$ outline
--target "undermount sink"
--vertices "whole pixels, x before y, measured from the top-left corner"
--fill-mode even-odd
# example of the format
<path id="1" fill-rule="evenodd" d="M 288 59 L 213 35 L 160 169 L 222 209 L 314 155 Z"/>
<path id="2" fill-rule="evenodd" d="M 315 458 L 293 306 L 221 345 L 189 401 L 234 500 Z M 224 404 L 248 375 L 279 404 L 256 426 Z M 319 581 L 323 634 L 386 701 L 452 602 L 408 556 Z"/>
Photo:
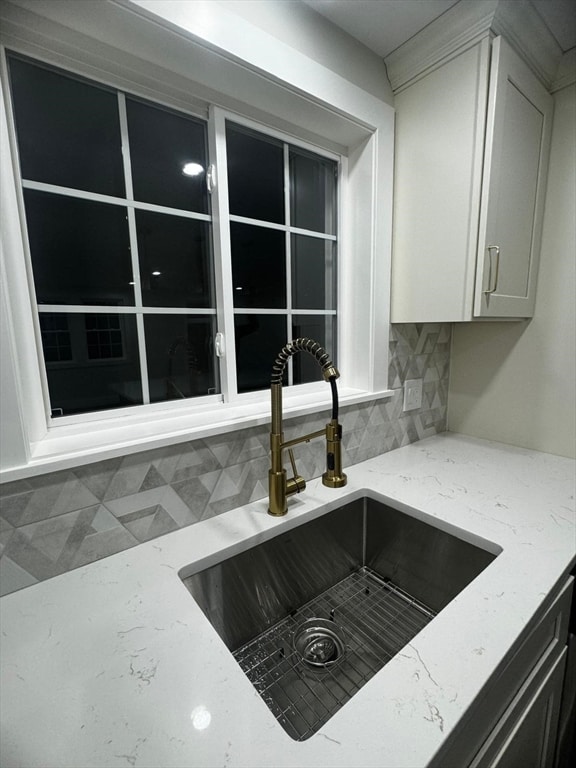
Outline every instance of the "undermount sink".
<path id="1" fill-rule="evenodd" d="M 196 573 L 192 573 L 189 566 L 180 572 L 181 579 L 215 629 L 287 733 L 297 741 L 309 738 L 457 595 L 490 564 L 501 550 L 496 544 L 470 537 L 463 531 L 441 528 L 434 518 L 418 518 L 369 497 L 360 498 Z"/>

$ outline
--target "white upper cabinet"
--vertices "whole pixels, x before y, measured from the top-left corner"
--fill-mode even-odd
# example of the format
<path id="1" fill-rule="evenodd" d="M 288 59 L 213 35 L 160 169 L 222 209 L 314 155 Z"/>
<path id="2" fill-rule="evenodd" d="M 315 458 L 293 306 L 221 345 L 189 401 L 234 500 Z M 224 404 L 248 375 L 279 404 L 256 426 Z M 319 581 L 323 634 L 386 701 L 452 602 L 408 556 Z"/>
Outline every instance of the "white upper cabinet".
<path id="1" fill-rule="evenodd" d="M 454 322 L 493 318 L 530 318 L 534 311 L 553 99 L 529 68 L 503 39 L 486 37 L 417 78 L 397 94 L 396 153 L 391 322 Z"/>

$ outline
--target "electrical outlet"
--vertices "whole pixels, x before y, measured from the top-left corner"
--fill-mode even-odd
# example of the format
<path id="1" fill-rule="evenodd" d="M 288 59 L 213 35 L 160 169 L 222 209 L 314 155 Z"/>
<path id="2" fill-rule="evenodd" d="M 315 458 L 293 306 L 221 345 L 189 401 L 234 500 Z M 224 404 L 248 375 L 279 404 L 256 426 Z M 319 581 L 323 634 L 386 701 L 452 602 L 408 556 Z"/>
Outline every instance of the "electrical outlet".
<path id="1" fill-rule="evenodd" d="M 404 394 L 403 411 L 413 410 L 421 407 L 422 401 L 423 379 L 415 379 L 413 380 L 406 380 L 404 386 Z"/>

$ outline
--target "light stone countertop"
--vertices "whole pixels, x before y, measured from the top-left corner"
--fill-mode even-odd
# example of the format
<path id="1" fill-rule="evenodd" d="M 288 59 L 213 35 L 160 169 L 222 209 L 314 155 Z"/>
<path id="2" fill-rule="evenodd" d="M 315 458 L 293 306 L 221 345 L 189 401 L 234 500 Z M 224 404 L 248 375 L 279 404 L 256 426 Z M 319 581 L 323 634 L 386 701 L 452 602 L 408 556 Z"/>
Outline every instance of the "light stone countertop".
<path id="1" fill-rule="evenodd" d="M 1 768 L 117 766 L 124 768 L 323 766 L 425 767 L 527 625 L 539 614 L 547 595 L 565 579 L 576 558 L 575 506 L 575 461 L 453 434 L 432 437 L 346 469 L 349 485 L 337 491 L 324 488 L 318 480 L 309 483 L 306 492 L 289 502 L 289 514 L 280 520 L 268 516 L 264 499 L 1 598 Z M 209 565 L 256 542 L 351 499 L 366 493 L 423 518 L 430 517 L 501 547 L 502 553 L 454 600 L 310 739 L 298 744 L 278 724 L 179 579 L 178 570 L 190 564 Z"/>

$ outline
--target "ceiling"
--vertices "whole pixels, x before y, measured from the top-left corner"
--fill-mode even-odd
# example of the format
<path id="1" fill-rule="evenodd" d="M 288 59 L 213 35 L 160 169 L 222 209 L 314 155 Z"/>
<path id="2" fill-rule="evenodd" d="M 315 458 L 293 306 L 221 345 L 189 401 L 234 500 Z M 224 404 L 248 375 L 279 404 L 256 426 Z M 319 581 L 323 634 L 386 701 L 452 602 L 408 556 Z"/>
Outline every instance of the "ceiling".
<path id="1" fill-rule="evenodd" d="M 303 0 L 306 4 L 382 57 L 386 56 L 419 31 L 458 2 L 472 2 L 476 0 Z M 576 46 L 576 4 L 574 0 L 530 0 L 550 30 L 564 52 Z"/>

